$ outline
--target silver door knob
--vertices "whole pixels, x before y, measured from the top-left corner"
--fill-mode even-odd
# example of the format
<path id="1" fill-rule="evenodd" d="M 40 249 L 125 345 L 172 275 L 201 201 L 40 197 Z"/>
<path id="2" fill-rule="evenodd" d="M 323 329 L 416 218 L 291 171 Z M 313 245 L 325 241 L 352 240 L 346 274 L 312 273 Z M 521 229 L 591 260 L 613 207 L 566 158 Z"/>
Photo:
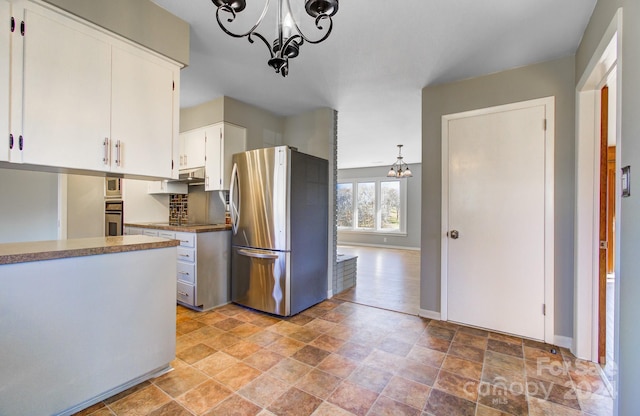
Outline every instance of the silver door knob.
<path id="1" fill-rule="evenodd" d="M 458 239 L 459 237 L 459 232 L 457 230 L 453 230 L 449 232 L 449 234 L 450 238 L 454 239 Z"/>

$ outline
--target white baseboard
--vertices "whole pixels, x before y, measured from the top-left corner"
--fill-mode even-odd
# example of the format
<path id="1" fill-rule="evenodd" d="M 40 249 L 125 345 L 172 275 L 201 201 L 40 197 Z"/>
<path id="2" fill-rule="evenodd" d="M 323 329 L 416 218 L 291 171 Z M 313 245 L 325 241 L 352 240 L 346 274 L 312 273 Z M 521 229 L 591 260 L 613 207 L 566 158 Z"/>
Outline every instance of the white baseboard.
<path id="1" fill-rule="evenodd" d="M 441 316 L 440 312 L 433 311 L 420 309 L 418 315 L 421 317 L 436 320 L 441 320 Z"/>
<path id="2" fill-rule="evenodd" d="M 333 297 L 333 293 L 332 289 L 329 289 L 327 295 L 327 299 L 331 299 Z"/>
<path id="3" fill-rule="evenodd" d="M 558 335 L 554 335 L 554 345 L 565 348 L 570 349 L 572 348 L 573 340 L 571 337 L 562 336 Z"/>

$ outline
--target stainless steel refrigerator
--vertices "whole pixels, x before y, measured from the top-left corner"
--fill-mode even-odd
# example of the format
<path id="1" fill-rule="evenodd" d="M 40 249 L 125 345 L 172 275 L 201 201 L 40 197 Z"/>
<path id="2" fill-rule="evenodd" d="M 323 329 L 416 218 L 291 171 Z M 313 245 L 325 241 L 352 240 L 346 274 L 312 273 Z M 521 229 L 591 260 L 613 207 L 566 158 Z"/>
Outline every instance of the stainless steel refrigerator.
<path id="1" fill-rule="evenodd" d="M 299 152 L 285 146 L 248 151 L 234 155 L 229 197 L 232 227 L 231 298 L 233 302 L 255 309 L 282 316 L 291 316 L 327 298 L 328 225 L 328 161 Z"/>

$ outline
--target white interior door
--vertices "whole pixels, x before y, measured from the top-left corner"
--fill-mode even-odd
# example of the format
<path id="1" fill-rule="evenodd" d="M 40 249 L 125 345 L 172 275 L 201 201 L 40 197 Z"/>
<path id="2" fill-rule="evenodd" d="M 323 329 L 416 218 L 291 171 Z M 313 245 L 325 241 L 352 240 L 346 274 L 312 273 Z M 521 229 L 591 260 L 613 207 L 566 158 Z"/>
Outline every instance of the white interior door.
<path id="1" fill-rule="evenodd" d="M 545 258 L 546 132 L 547 106 L 539 103 L 523 108 L 509 109 L 502 107 L 487 113 L 464 115 L 446 120 L 443 162 L 443 188 L 447 197 L 443 227 L 445 233 L 445 249 L 446 313 L 448 320 L 541 340 L 545 339 Z"/>

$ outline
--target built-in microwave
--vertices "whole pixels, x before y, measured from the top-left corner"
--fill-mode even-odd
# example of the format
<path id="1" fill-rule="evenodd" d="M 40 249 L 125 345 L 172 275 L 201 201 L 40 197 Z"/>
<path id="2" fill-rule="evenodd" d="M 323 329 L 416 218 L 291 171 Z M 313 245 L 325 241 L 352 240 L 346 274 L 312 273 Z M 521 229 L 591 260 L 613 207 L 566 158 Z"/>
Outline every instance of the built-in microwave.
<path id="1" fill-rule="evenodd" d="M 122 183 L 121 178 L 106 177 L 105 182 L 105 198 L 120 199 L 122 198 Z"/>

